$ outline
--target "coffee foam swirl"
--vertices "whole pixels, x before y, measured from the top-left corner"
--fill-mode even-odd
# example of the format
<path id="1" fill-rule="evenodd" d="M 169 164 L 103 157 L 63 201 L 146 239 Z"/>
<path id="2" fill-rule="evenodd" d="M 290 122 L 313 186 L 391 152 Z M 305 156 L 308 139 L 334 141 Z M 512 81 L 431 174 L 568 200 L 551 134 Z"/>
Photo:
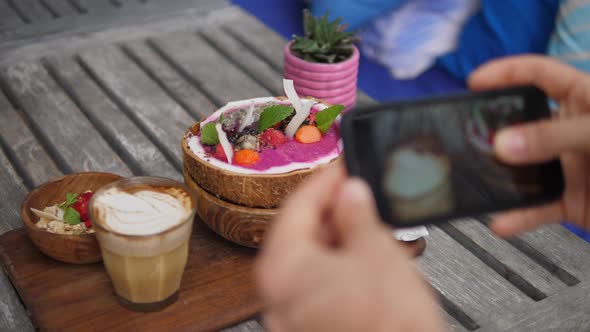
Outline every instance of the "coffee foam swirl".
<path id="1" fill-rule="evenodd" d="M 165 231 L 183 222 L 191 214 L 190 198 L 183 192 L 170 188 L 170 192 L 145 189 L 132 192 L 124 191 L 116 188 L 112 188 L 96 197 L 94 208 L 97 214 L 99 223 L 106 228 L 120 234 L 129 235 L 154 235 Z"/>

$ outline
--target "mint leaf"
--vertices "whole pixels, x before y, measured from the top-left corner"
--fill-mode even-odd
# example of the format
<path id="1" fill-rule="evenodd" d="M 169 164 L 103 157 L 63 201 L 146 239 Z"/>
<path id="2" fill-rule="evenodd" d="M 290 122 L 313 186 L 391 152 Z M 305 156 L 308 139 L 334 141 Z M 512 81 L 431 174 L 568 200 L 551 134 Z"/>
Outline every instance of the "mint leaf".
<path id="1" fill-rule="evenodd" d="M 318 128 L 323 134 L 327 133 L 337 117 L 344 109 L 344 105 L 335 105 L 328 108 L 317 113 L 315 121 Z"/>
<path id="2" fill-rule="evenodd" d="M 260 116 L 258 124 L 258 132 L 261 133 L 265 130 L 273 126 L 287 118 L 294 112 L 294 108 L 292 106 L 284 105 L 273 105 L 264 109 Z"/>
<path id="3" fill-rule="evenodd" d="M 70 225 L 76 225 L 80 223 L 81 219 L 80 215 L 77 211 L 70 207 L 68 207 L 65 211 L 63 218 L 65 223 L 69 224 Z"/>
<path id="4" fill-rule="evenodd" d="M 59 204 L 59 208 L 65 211 L 66 209 L 72 205 L 77 202 L 78 196 L 77 194 L 69 193 L 67 193 L 66 196 L 66 201 L 60 205 Z"/>
<path id="5" fill-rule="evenodd" d="M 215 123 L 206 123 L 201 129 L 201 143 L 205 145 L 215 145 L 219 143 L 219 139 Z"/>

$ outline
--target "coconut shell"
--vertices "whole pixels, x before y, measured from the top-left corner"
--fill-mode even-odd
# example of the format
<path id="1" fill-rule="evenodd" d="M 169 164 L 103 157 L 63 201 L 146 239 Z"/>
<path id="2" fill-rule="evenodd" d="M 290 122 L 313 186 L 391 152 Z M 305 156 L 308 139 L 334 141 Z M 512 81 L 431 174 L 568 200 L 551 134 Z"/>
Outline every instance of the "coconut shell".
<path id="1" fill-rule="evenodd" d="M 198 157 L 189 149 L 188 144 L 189 132 L 193 135 L 198 135 L 200 131 L 200 122 L 196 122 L 183 137 L 182 144 L 184 166 L 190 175 L 200 187 L 214 196 L 225 201 L 247 207 L 258 208 L 275 208 L 303 181 L 314 172 L 329 164 L 319 165 L 311 169 L 304 169 L 282 174 L 246 174 L 238 173 L 217 167 Z M 330 105 L 317 99 L 315 100 L 329 107 Z M 285 100 L 284 96 L 276 99 Z"/>
<path id="2" fill-rule="evenodd" d="M 254 248 L 258 248 L 263 242 L 266 232 L 273 220 L 279 213 L 279 209 L 261 209 L 244 207 L 221 200 L 208 193 L 198 186 L 185 168 L 184 173 L 184 180 L 188 187 L 195 192 L 195 196 L 197 200 L 197 213 L 203 223 L 216 233 L 227 240 L 240 245 Z"/>
<path id="3" fill-rule="evenodd" d="M 230 171 L 214 166 L 198 157 L 188 148 L 188 134 L 182 139 L 182 146 L 184 157 L 184 166 L 190 175 L 201 188 L 218 198 L 229 202 L 247 207 L 258 208 L 275 208 L 303 181 L 317 170 L 326 165 L 320 165 L 311 169 L 307 169 L 281 174 L 243 174 Z M 192 127 L 198 127 L 199 123 Z"/>

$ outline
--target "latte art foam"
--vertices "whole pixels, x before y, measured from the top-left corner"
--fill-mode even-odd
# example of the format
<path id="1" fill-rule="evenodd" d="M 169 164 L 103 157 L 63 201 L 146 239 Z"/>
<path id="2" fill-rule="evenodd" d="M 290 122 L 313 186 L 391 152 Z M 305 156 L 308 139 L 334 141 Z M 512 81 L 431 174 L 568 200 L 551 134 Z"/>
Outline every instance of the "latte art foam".
<path id="1" fill-rule="evenodd" d="M 151 235 L 163 232 L 185 221 L 191 212 L 190 199 L 186 194 L 172 188 L 168 192 L 151 190 L 141 190 L 133 192 L 128 192 L 115 188 L 111 188 L 97 197 L 94 203 L 94 208 L 102 225 L 106 228 L 118 233 L 126 235 Z"/>

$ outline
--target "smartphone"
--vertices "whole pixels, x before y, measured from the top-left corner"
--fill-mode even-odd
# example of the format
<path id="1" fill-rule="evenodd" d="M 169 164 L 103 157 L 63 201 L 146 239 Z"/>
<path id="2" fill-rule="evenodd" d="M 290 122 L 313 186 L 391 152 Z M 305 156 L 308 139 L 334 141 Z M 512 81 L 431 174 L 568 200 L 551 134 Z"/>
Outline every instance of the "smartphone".
<path id="1" fill-rule="evenodd" d="M 449 220 L 462 217 L 483 215 L 488 213 L 546 203 L 560 198 L 565 190 L 561 162 L 557 160 L 531 165 L 516 166 L 503 163 L 494 153 L 493 145 L 495 134 L 504 127 L 551 118 L 547 96 L 538 88 L 525 86 L 479 93 L 471 93 L 411 101 L 388 103 L 346 113 L 341 124 L 346 164 L 350 175 L 361 177 L 371 186 L 381 217 L 395 227 L 408 227 Z"/>

